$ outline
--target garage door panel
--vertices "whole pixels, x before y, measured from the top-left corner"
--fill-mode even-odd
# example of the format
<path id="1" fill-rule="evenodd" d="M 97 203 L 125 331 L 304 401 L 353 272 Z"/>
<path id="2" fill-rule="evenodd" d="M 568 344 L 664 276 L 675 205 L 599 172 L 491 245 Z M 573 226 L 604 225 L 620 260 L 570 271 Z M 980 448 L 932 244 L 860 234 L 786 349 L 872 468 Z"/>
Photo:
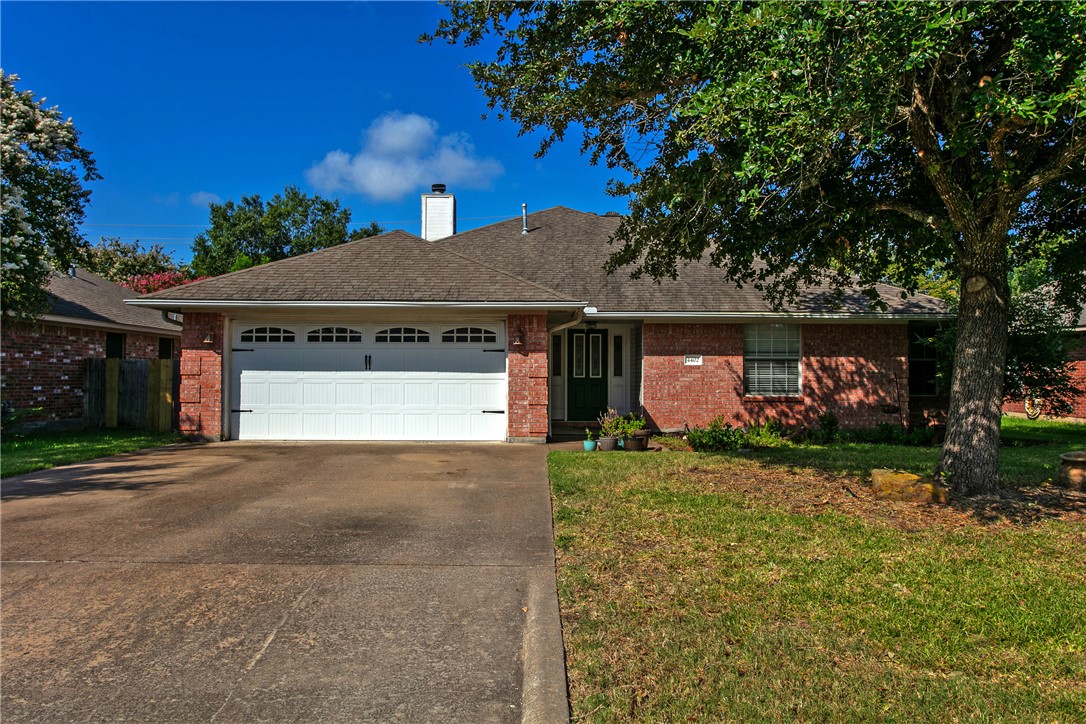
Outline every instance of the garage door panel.
<path id="1" fill-rule="evenodd" d="M 302 334 L 294 344 L 241 343 L 232 360 L 232 435 L 244 439 L 443 440 L 503 440 L 506 435 L 507 417 L 505 413 L 507 386 L 504 354 L 483 351 L 483 347 L 497 347 L 501 344 L 443 346 L 435 341 L 429 345 L 386 347 L 369 343 L 342 344 L 307 342 Z"/>

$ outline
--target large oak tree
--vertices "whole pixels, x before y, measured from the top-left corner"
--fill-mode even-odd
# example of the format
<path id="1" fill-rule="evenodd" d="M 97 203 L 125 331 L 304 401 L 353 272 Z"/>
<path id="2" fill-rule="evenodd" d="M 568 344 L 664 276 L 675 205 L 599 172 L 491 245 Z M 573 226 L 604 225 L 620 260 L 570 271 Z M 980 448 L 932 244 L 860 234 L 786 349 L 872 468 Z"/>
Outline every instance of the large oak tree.
<path id="1" fill-rule="evenodd" d="M 610 190 L 630 199 L 630 213 L 617 232 L 619 247 L 607 266 L 659 278 L 680 273 L 682 260 L 708 257 L 729 279 L 763 288 L 771 300 L 786 300 L 802 284 L 819 281 L 867 290 L 877 305 L 874 283 L 886 278 L 912 290 L 928 268 L 950 268 L 959 289 L 960 308 L 947 437 L 939 467 L 959 493 L 976 494 L 998 487 L 998 445 L 1009 315 L 1008 258 L 1012 251 L 1025 258 L 1047 231 L 1071 236 L 1073 253 L 1082 254 L 1081 226 L 1086 138 L 1078 118 L 1086 108 L 1086 4 L 1079 1 L 1056 3 L 969 2 L 911 3 L 779 2 L 749 3 L 571 2 L 453 3 L 432 37 L 494 53 L 470 66 L 475 80 L 497 110 L 527 133 L 542 133 L 541 153 L 574 131 L 592 160 L 622 171 Z M 1061 278 L 1060 295 L 1082 301 L 1083 279 Z"/>

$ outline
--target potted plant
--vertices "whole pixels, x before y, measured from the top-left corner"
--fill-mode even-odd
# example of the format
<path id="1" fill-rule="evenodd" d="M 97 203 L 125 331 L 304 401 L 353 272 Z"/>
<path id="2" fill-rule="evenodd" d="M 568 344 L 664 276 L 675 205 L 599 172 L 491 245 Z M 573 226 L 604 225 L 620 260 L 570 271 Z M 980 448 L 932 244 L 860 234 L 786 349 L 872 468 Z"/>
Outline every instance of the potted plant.
<path id="1" fill-rule="evenodd" d="M 585 432 L 586 436 L 583 442 L 585 451 L 592 451 L 596 450 L 597 442 L 593 439 L 591 430 L 586 427 Z"/>
<path id="2" fill-rule="evenodd" d="M 597 418 L 600 425 L 600 435 L 598 441 L 599 450 L 604 451 L 610 451 L 616 449 L 622 430 L 622 423 L 621 418 L 614 408 L 609 408 Z"/>
<path id="3" fill-rule="evenodd" d="M 648 438 L 648 431 L 645 430 L 646 422 L 642 416 L 635 412 L 632 412 L 623 418 L 623 432 L 624 442 L 623 446 L 626 450 L 639 451 L 647 450 Z"/>

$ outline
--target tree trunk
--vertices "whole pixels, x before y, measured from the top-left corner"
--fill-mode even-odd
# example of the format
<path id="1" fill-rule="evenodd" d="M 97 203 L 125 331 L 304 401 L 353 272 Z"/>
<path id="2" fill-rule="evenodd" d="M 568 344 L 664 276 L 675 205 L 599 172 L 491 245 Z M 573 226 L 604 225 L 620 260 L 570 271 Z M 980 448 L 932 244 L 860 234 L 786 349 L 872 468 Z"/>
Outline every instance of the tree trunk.
<path id="1" fill-rule="evenodd" d="M 998 458 L 1009 319 L 1009 290 L 1006 261 L 1006 235 L 972 245 L 974 252 L 961 265 L 960 303 L 945 443 L 937 471 L 947 478 L 954 493 L 965 496 L 998 492 L 999 486 Z"/>

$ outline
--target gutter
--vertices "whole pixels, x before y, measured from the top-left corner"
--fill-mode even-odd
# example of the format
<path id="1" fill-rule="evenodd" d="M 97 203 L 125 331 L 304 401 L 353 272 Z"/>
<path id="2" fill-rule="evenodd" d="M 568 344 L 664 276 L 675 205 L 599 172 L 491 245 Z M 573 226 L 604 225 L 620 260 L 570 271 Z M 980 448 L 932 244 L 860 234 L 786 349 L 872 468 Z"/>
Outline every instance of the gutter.
<path id="1" fill-rule="evenodd" d="M 668 312 L 626 311 L 600 312 L 588 307 L 586 316 L 591 319 L 699 319 L 719 321 L 738 320 L 776 320 L 807 319 L 818 320 L 871 321 L 899 321 L 945 319 L 954 319 L 953 314 L 934 312 L 928 313 L 917 312 L 905 313 L 859 313 L 837 312 L 694 312 L 674 311 Z"/>
<path id="2" fill-rule="evenodd" d="M 545 302 L 530 302 L 512 301 L 506 302 L 486 301 L 462 302 L 360 301 L 300 301 L 188 300 L 157 298 L 153 299 L 125 299 L 125 303 L 133 306 L 175 310 L 228 309 L 251 308 L 285 309 L 300 308 L 310 309 L 351 308 L 415 308 L 448 309 L 475 308 L 488 309 L 578 309 L 584 306 L 585 302 L 565 301 Z"/>

